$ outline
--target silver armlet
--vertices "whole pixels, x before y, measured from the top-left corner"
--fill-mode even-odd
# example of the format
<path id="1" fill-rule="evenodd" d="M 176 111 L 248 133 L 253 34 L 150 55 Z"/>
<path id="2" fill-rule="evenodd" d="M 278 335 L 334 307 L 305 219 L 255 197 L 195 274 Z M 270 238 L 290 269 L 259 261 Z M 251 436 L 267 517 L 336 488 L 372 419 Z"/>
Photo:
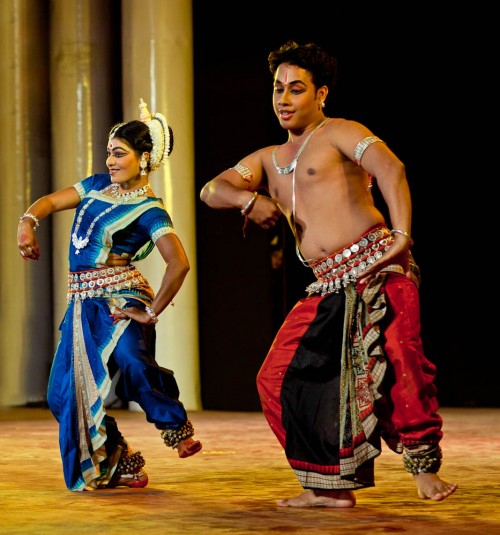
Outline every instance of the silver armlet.
<path id="1" fill-rule="evenodd" d="M 376 136 L 367 136 L 359 142 L 356 146 L 354 150 L 354 159 L 358 165 L 360 165 L 361 159 L 367 147 L 373 143 L 377 142 L 386 143 Z"/>
<path id="2" fill-rule="evenodd" d="M 235 166 L 230 168 L 232 169 L 239 173 L 243 179 L 247 184 L 247 188 L 250 185 L 253 175 L 251 171 L 246 165 L 239 163 Z"/>

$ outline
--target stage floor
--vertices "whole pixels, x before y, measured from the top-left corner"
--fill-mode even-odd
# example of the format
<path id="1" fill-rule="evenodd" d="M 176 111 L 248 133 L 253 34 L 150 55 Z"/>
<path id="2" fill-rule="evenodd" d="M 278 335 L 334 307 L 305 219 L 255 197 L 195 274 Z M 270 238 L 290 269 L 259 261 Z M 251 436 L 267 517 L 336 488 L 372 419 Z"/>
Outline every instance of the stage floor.
<path id="1" fill-rule="evenodd" d="M 277 500 L 299 494 L 302 490 L 261 413 L 202 411 L 189 413 L 198 437 L 204 444 L 202 452 L 190 458 L 180 460 L 174 451 L 165 447 L 156 429 L 146 421 L 142 412 L 118 410 L 110 411 L 116 418 L 124 435 L 135 450 L 140 450 L 146 459 L 149 485 L 143 489 L 122 488 L 89 492 L 69 492 L 64 484 L 58 446 L 58 426 L 47 409 L 16 408 L 0 410 L 0 534 L 130 534 L 203 535 L 210 533 L 237 535 L 261 533 L 270 534 L 366 534 L 380 533 L 476 535 L 500 534 L 500 408 L 441 408 L 444 426 L 442 479 L 459 483 L 459 489 L 442 503 L 419 499 L 411 477 L 402 467 L 401 457 L 385 448 L 376 462 L 376 487 L 357 491 L 357 506 L 351 509 L 298 509 L 276 507 Z"/>

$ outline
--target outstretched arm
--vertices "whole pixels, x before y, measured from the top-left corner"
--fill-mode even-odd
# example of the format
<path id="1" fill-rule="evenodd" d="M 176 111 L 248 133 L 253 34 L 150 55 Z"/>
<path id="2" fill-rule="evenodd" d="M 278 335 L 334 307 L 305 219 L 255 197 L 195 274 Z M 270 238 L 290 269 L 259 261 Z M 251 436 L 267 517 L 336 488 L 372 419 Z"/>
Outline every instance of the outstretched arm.
<path id="1" fill-rule="evenodd" d="M 18 226 L 17 241 L 20 254 L 23 260 L 38 260 L 40 256 L 39 246 L 35 231 L 38 226 L 40 221 L 47 217 L 52 213 L 68 209 L 75 208 L 80 202 L 80 198 L 76 189 L 72 186 L 42 197 L 32 204 L 21 218 Z"/>

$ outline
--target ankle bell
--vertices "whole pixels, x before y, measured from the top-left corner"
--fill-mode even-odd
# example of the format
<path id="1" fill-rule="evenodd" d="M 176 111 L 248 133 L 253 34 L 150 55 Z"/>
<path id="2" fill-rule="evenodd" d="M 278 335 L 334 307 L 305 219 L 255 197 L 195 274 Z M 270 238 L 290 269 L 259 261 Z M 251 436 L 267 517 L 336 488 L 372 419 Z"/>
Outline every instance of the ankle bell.
<path id="1" fill-rule="evenodd" d="M 194 428 L 190 420 L 187 420 L 185 424 L 181 428 L 177 429 L 165 429 L 161 431 L 161 437 L 167 447 L 175 448 L 181 441 L 191 437 L 194 435 Z"/>

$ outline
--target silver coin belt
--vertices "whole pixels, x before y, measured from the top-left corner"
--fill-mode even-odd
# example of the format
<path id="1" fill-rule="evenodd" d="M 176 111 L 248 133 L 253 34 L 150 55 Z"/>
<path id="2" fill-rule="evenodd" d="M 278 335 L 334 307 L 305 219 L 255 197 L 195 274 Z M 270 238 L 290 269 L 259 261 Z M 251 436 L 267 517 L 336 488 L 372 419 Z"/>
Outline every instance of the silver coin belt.
<path id="1" fill-rule="evenodd" d="M 72 300 L 83 300 L 89 298 L 94 298 L 105 297 L 116 291 L 127 289 L 146 283 L 146 281 L 137 268 L 130 266 L 120 266 L 101 268 L 78 272 L 70 272 L 68 275 L 68 291 L 67 298 L 68 304 Z"/>
<path id="2" fill-rule="evenodd" d="M 364 235 L 360 240 L 320 261 L 310 265 L 317 280 L 306 287 L 306 293 L 321 293 L 322 296 L 331 293 L 337 293 L 342 288 L 355 281 L 369 265 L 382 257 L 383 253 L 389 249 L 394 240 L 387 227 L 382 226 Z"/>

